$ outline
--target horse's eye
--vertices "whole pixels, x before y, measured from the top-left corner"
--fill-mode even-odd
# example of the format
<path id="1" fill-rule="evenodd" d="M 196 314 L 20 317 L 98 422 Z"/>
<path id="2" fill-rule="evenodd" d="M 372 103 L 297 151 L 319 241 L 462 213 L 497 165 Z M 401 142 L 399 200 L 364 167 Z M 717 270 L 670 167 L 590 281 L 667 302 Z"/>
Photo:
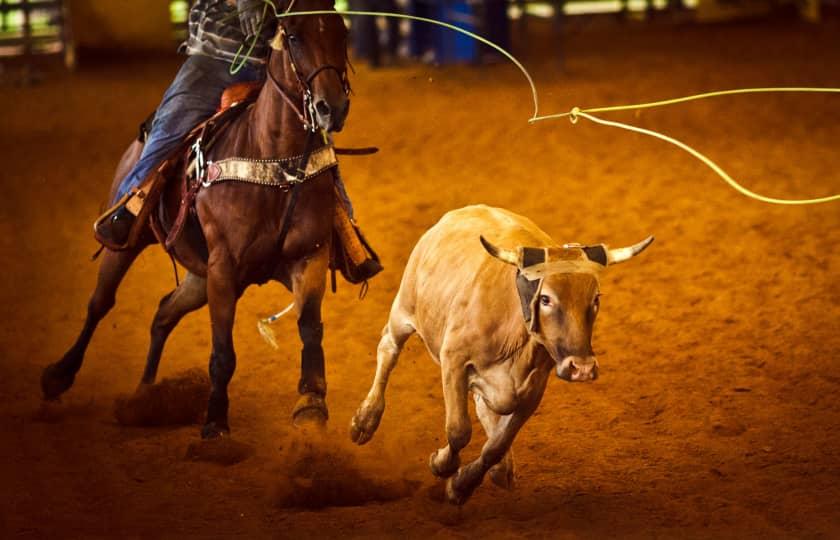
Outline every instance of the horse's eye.
<path id="1" fill-rule="evenodd" d="M 593 309 L 594 311 L 598 311 L 600 307 L 600 294 L 596 295 L 593 301 Z"/>
<path id="2" fill-rule="evenodd" d="M 290 44 L 297 44 L 298 40 L 298 37 L 294 34 L 289 34 L 288 33 L 287 38 Z"/>
<path id="3" fill-rule="evenodd" d="M 551 304 L 551 300 L 549 296 L 545 295 L 541 295 L 539 299 L 541 305 L 546 306 L 550 306 Z"/>

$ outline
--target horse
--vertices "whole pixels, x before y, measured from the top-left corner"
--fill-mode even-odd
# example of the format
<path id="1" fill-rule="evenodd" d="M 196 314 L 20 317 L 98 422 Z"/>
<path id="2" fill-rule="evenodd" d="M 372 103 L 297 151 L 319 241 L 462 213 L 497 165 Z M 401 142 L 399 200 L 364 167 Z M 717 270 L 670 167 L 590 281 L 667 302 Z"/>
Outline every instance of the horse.
<path id="1" fill-rule="evenodd" d="M 170 248 L 170 254 L 188 271 L 183 281 L 161 300 L 151 327 L 151 341 L 139 390 L 154 383 L 166 339 L 184 315 L 208 304 L 211 322 L 212 344 L 209 366 L 211 390 L 201 437 L 207 439 L 229 434 L 227 388 L 237 366 L 232 333 L 237 302 L 248 286 L 276 279 L 293 293 L 302 345 L 298 400 L 293 411 L 293 421 L 324 424 L 328 418 L 321 307 L 326 285 L 336 198 L 332 167 L 287 190 L 244 182 L 222 182 L 198 191 L 194 201 L 195 217 L 187 221 L 183 232 Z M 206 153 L 207 162 L 232 157 L 269 159 L 308 155 L 314 139 L 326 141 L 326 132 L 340 131 L 349 111 L 350 91 L 347 76 L 347 29 L 338 13 L 277 18 L 278 28 L 266 66 L 266 80 L 252 105 L 235 119 Z M 134 247 L 121 251 L 105 250 L 101 259 L 97 282 L 87 307 L 87 316 L 78 338 L 60 360 L 45 367 L 40 383 L 45 400 L 55 400 L 72 386 L 97 325 L 114 305 L 117 288 L 139 253 L 159 240 L 148 225 Z M 169 181 L 161 194 L 161 213 L 178 214 L 184 182 Z M 136 140 L 122 156 L 111 189 L 112 198 L 119 181 L 139 157 L 141 145 Z M 332 1 L 316 0 L 307 3 L 307 9 L 333 10 Z M 188 171 L 185 163 L 178 166 L 178 178 L 183 180 Z"/>

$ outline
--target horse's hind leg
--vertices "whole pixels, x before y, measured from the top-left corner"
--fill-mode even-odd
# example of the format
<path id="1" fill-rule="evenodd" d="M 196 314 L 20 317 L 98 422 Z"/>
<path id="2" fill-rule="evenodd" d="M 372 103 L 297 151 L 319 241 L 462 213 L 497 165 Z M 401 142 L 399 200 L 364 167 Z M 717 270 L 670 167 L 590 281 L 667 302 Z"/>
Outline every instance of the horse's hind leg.
<path id="1" fill-rule="evenodd" d="M 316 256 L 299 263 L 292 273 L 292 287 L 295 298 L 295 303 L 299 316 L 298 323 L 299 333 L 303 346 L 301 354 L 301 376 L 297 390 L 301 395 L 293 411 L 293 420 L 297 423 L 312 421 L 323 425 L 328 418 L 328 411 L 325 400 L 326 390 L 325 363 L 322 346 L 323 328 L 321 320 L 321 304 L 325 292 L 328 263 L 328 250 L 324 250 Z"/>
<path id="2" fill-rule="evenodd" d="M 151 338 L 146 365 L 142 379 L 140 384 L 151 384 L 155 382 L 157 371 L 166 340 L 183 316 L 204 306 L 207 302 L 207 296 L 206 279 L 188 272 L 183 282 L 162 299 L 151 326 Z"/>
<path id="3" fill-rule="evenodd" d="M 81 367 L 86 350 L 97 325 L 115 304 L 116 291 L 122 279 L 137 256 L 145 246 L 140 246 L 135 249 L 117 252 L 105 250 L 100 265 L 96 287 L 89 301 L 86 320 L 79 336 L 74 344 L 59 361 L 46 367 L 42 373 L 41 386 L 44 398 L 48 400 L 55 400 L 72 386 L 76 374 Z"/>

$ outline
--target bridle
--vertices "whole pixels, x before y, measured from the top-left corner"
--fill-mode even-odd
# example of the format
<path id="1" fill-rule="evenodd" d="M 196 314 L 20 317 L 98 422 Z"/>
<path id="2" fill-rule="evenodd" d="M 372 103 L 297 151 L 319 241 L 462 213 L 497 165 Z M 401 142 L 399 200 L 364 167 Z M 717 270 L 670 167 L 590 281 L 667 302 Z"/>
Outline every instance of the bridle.
<path id="1" fill-rule="evenodd" d="M 282 21 L 278 21 L 278 33 L 271 43 L 271 48 L 277 51 L 287 50 L 290 66 L 294 74 L 301 94 L 302 105 L 298 105 L 290 91 L 284 88 L 272 73 L 270 69 L 266 70 L 268 79 L 299 118 L 305 130 L 313 133 L 318 130 L 316 122 L 316 110 L 311 85 L 317 76 L 326 71 L 334 71 L 341 81 L 345 94 L 349 96 L 351 91 L 346 68 L 342 70 L 331 64 L 324 64 L 318 67 L 305 77 L 302 75 L 287 33 Z"/>

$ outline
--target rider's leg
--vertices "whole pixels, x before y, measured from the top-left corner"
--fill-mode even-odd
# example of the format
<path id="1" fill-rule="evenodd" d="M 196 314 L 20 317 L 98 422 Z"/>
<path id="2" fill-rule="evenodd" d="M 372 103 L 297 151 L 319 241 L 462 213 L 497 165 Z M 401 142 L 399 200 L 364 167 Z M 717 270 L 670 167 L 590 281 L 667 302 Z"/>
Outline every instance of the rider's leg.
<path id="1" fill-rule="evenodd" d="M 188 57 L 180 69 L 175 79 L 165 93 L 156 113 L 139 160 L 120 184 L 112 204 L 116 203 L 141 184 L 156 167 L 175 150 L 185 135 L 194 127 L 214 114 L 218 107 L 222 93 L 229 86 L 238 82 L 258 80 L 262 77 L 262 68 L 247 65 L 234 76 L 229 73 L 230 63 L 205 56 L 195 55 Z M 121 208 L 113 214 L 112 218 L 102 222 L 96 231 L 111 243 L 121 245 L 125 243 L 134 217 L 127 209 Z"/>

